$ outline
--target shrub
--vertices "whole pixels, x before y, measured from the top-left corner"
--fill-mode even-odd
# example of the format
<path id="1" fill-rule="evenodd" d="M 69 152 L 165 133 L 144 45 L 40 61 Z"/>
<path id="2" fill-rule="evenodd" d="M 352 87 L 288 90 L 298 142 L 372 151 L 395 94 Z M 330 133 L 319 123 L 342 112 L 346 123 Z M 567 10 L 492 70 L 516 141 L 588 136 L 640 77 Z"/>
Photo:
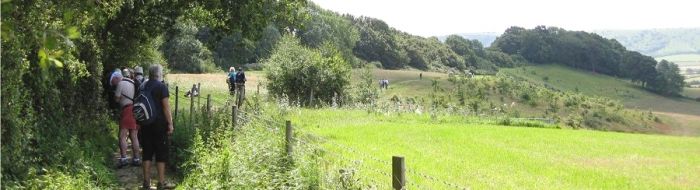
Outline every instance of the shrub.
<path id="1" fill-rule="evenodd" d="M 266 86 L 271 95 L 278 97 L 287 96 L 293 101 L 298 101 L 302 105 L 310 106 L 317 102 L 322 102 L 330 104 L 335 94 L 342 96 L 345 92 L 345 88 L 349 83 L 350 65 L 345 62 L 340 53 L 331 46 L 327 47 L 323 51 L 315 50 L 302 46 L 298 40 L 290 36 L 285 36 L 276 47 L 269 59 L 263 61 L 267 82 Z"/>

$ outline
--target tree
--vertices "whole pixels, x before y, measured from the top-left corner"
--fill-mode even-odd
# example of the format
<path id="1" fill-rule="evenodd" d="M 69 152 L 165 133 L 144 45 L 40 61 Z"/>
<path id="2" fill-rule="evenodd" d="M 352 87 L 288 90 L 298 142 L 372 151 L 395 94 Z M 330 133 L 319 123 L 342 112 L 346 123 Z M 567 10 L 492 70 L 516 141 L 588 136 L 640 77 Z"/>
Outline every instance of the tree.
<path id="1" fill-rule="evenodd" d="M 302 43 L 313 48 L 317 48 L 326 42 L 332 43 L 341 53 L 344 59 L 353 66 L 357 66 L 356 59 L 352 51 L 359 39 L 359 34 L 357 28 L 353 26 L 351 21 L 334 12 L 323 9 L 312 3 L 309 6 L 311 18 L 304 24 L 304 28 L 298 32 Z"/>
<path id="2" fill-rule="evenodd" d="M 568 31 L 554 27 L 539 26 L 530 30 L 517 27 L 511 27 L 493 43 L 493 48 L 512 55 L 520 55 L 530 62 L 538 64 L 548 64 L 553 63 L 566 65 L 576 68 L 607 75 L 631 79 L 632 82 L 641 84 L 641 86 L 658 93 L 665 94 L 676 94 L 683 89 L 677 87 L 681 82 L 675 69 L 667 63 L 657 66 L 657 62 L 651 57 L 642 55 L 637 52 L 629 51 L 617 41 L 606 39 L 596 34 L 579 31 Z"/>
<path id="3" fill-rule="evenodd" d="M 656 70 L 657 70 L 658 75 L 656 75 L 656 79 L 653 84 L 652 88 L 656 90 L 657 92 L 668 95 L 679 95 L 682 91 L 685 84 L 684 80 L 685 80 L 684 76 L 680 75 L 680 70 L 676 64 L 665 60 L 661 60 L 657 66 Z"/>
<path id="4" fill-rule="evenodd" d="M 162 48 L 164 55 L 172 69 L 187 72 L 199 73 L 212 71 L 214 70 L 214 66 L 211 60 L 211 52 L 198 40 L 194 37 L 198 32 L 198 30 L 192 21 L 185 20 L 183 21 L 177 22 L 170 34 L 167 41 L 164 43 Z"/>
<path id="5" fill-rule="evenodd" d="M 345 92 L 346 87 L 349 83 L 350 69 L 350 65 L 344 61 L 340 52 L 331 47 L 327 47 L 323 51 L 311 49 L 301 45 L 298 39 L 290 36 L 284 36 L 269 58 L 263 61 L 264 68 L 267 81 L 266 85 L 269 92 L 274 96 L 278 98 L 289 98 L 290 101 L 297 101 L 300 105 L 310 106 L 315 105 L 320 102 L 330 104 L 335 95 L 342 96 Z"/>
<path id="6" fill-rule="evenodd" d="M 381 62 L 383 67 L 389 69 L 396 69 L 405 67 L 406 63 L 410 61 L 406 52 L 398 46 L 396 37 L 394 34 L 392 29 L 384 22 L 377 19 L 366 17 L 360 17 L 353 20 L 354 25 L 358 28 L 360 38 L 353 51 L 356 56 L 367 61 L 377 61 Z"/>
<path id="7" fill-rule="evenodd" d="M 281 38 L 281 34 L 277 28 L 277 27 L 273 25 L 270 25 L 264 29 L 262 36 L 256 43 L 255 55 L 256 59 L 257 60 L 261 60 L 268 57 L 271 53 L 275 46 Z"/>

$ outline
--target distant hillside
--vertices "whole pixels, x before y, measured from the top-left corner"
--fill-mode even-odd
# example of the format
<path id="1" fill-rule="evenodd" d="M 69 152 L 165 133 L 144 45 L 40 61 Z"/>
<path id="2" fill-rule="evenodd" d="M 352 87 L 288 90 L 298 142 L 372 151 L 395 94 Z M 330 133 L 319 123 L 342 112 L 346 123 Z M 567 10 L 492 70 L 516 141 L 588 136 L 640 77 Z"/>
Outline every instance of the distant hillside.
<path id="1" fill-rule="evenodd" d="M 553 64 L 529 66 L 525 67 L 505 69 L 499 70 L 510 75 L 521 77 L 531 82 L 542 84 L 551 88 L 564 91 L 576 91 L 589 96 L 600 96 L 620 101 L 625 107 L 630 108 L 644 110 L 649 110 L 664 117 L 671 128 L 672 133 L 688 135 L 700 135 L 700 128 L 697 124 L 700 120 L 700 103 L 689 99 L 681 98 L 672 98 L 658 95 L 642 89 L 628 81 L 613 77 L 588 72 Z M 690 90 L 685 95 L 691 97 L 697 95 L 700 91 Z M 599 84 L 606 84 L 604 87 Z"/>
<path id="2" fill-rule="evenodd" d="M 643 54 L 655 57 L 680 54 L 700 54 L 700 28 L 682 28 L 680 29 L 660 29 L 638 30 L 611 30 L 593 31 L 596 33 L 606 38 L 613 38 L 620 42 L 624 46 L 630 50 L 637 51 Z"/>
<path id="3" fill-rule="evenodd" d="M 473 40 L 477 40 L 481 42 L 484 47 L 489 47 L 494 40 L 499 36 L 497 33 L 489 32 L 485 32 L 487 33 L 467 33 L 455 34 L 467 39 Z M 436 37 L 441 41 L 444 42 L 448 35 L 444 35 L 446 36 L 440 36 Z"/>

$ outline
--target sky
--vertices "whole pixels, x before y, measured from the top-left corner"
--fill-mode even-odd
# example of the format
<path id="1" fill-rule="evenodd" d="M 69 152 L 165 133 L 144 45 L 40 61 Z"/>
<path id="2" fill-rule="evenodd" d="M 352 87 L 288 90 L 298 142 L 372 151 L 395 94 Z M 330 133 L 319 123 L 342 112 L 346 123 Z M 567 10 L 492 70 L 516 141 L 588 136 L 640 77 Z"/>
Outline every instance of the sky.
<path id="1" fill-rule="evenodd" d="M 424 37 L 463 33 L 493 32 L 499 34 L 511 26 L 519 26 L 527 28 L 533 28 L 538 25 L 555 26 L 570 30 L 592 31 L 597 30 L 618 30 L 668 28 L 695 28 L 700 27 L 700 1 L 684 0 L 640 0 L 636 1 L 622 0 L 581 0 L 577 1 L 567 0 L 484 0 L 477 1 L 469 0 L 310 0 L 322 7 L 340 13 L 347 13 L 357 16 L 367 16 L 381 19 L 396 29 Z"/>

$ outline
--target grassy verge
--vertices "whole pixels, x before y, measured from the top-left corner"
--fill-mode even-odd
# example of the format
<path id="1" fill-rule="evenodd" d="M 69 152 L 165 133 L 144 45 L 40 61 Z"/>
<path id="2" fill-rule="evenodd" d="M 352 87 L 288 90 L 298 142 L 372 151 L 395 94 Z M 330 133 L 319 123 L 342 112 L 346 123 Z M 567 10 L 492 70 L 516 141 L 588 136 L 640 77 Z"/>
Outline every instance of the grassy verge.
<path id="1" fill-rule="evenodd" d="M 479 189 L 508 188 L 531 189 L 685 189 L 700 186 L 700 139 L 695 138 L 559 129 L 508 127 L 470 122 L 461 118 L 445 117 L 434 120 L 425 115 L 408 114 L 387 116 L 379 114 L 369 114 L 364 111 L 335 109 L 307 110 L 303 109 L 291 115 L 291 119 L 303 130 L 321 137 L 319 143 L 329 152 L 324 158 L 346 168 L 355 168 L 355 176 L 367 187 L 389 187 L 391 170 L 389 162 L 392 156 L 399 155 L 404 156 L 407 164 L 409 187 L 421 189 L 451 189 L 455 186 Z M 325 174 L 336 174 L 339 170 L 330 170 Z M 447 186 L 439 181 L 453 183 Z M 422 175 L 440 180 L 433 180 Z"/>

